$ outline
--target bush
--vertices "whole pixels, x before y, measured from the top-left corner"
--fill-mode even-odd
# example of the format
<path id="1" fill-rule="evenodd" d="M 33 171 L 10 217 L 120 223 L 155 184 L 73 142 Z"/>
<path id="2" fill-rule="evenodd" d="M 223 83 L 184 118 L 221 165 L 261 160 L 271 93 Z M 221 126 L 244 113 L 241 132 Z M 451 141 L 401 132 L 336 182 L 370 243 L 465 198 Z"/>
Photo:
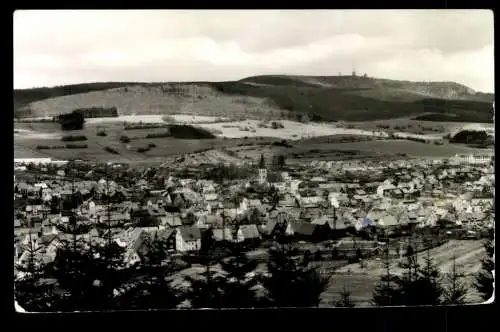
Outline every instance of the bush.
<path id="1" fill-rule="evenodd" d="M 72 113 L 64 114 L 62 114 L 57 117 L 56 117 L 61 126 L 62 131 L 77 130 L 83 129 L 84 124 L 85 120 L 83 114 L 73 111 Z"/>
<path id="2" fill-rule="evenodd" d="M 140 153 L 144 153 L 150 150 L 148 147 L 141 147 L 137 149 L 137 152 Z"/>
<path id="3" fill-rule="evenodd" d="M 146 123 L 132 124 L 124 122 L 124 130 L 130 130 L 147 129 L 164 128 L 169 126 L 167 124 L 157 123 Z"/>
<path id="4" fill-rule="evenodd" d="M 118 151 L 110 147 L 105 147 L 104 150 L 110 153 L 118 155 L 119 153 Z"/>
<path id="5" fill-rule="evenodd" d="M 155 148 L 156 146 L 157 145 L 153 143 L 149 143 L 148 146 L 149 149 Z"/>
<path id="6" fill-rule="evenodd" d="M 283 141 L 276 141 L 271 144 L 274 146 L 281 146 L 289 148 L 293 147 L 292 145 L 285 140 L 281 140 Z"/>
<path id="7" fill-rule="evenodd" d="M 120 142 L 124 143 L 128 143 L 130 142 L 130 138 L 128 136 L 122 135 L 120 138 Z"/>
<path id="8" fill-rule="evenodd" d="M 426 143 L 427 141 L 425 139 L 413 137 L 410 136 L 405 138 L 408 140 L 422 143 Z"/>
<path id="9" fill-rule="evenodd" d="M 66 147 L 68 149 L 84 149 L 88 148 L 88 145 L 86 144 L 66 144 L 65 148 Z"/>
<path id="10" fill-rule="evenodd" d="M 85 141 L 87 140 L 86 136 L 82 135 L 66 135 L 68 136 L 63 136 L 61 139 L 61 141 Z"/>
<path id="11" fill-rule="evenodd" d="M 174 117 L 167 115 L 163 116 L 162 115 L 162 120 L 167 123 L 172 124 L 178 123 L 177 122 L 177 121 Z"/>
<path id="12" fill-rule="evenodd" d="M 160 138 L 169 137 L 171 136 L 169 132 L 160 132 L 158 133 L 154 133 L 148 134 L 147 133 L 146 138 L 150 139 L 151 138 Z"/>
<path id="13" fill-rule="evenodd" d="M 101 130 L 97 132 L 97 136 L 99 136 L 103 137 L 107 136 L 107 133 L 103 130 Z"/>
<path id="14" fill-rule="evenodd" d="M 36 149 L 50 149 L 50 147 L 48 146 L 42 145 L 38 145 L 37 144 Z"/>
<path id="15" fill-rule="evenodd" d="M 217 137 L 208 130 L 203 128 L 195 127 L 188 125 L 169 125 L 170 136 L 174 138 L 185 139 L 212 139 Z"/>
<path id="16" fill-rule="evenodd" d="M 116 107 L 112 107 L 108 108 L 104 107 L 92 107 L 88 108 L 84 108 L 76 109 L 73 112 L 81 114 L 82 116 L 86 118 L 105 117 L 118 117 L 118 112 Z"/>
<path id="17" fill-rule="evenodd" d="M 271 124 L 271 127 L 274 129 L 280 129 L 284 128 L 283 124 L 280 122 L 273 121 Z"/>

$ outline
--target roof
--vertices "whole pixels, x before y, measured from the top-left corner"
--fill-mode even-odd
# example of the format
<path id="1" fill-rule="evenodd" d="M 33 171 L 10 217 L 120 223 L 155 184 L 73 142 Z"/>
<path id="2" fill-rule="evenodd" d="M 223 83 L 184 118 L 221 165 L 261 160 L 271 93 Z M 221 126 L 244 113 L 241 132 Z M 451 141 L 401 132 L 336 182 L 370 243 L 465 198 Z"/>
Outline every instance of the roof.
<path id="1" fill-rule="evenodd" d="M 309 236 L 313 235 L 314 231 L 316 230 L 318 225 L 306 223 L 303 223 L 298 229 L 296 232 L 297 234 Z"/>
<path id="2" fill-rule="evenodd" d="M 241 225 L 239 229 L 239 232 L 240 230 L 242 234 L 244 239 L 251 239 L 260 238 L 260 235 L 257 227 L 255 224 L 252 224 L 248 225 Z"/>
<path id="3" fill-rule="evenodd" d="M 275 219 L 270 219 L 267 223 L 265 227 L 263 229 L 263 233 L 269 235 L 273 232 L 275 228 L 278 224 L 278 221 Z"/>
<path id="4" fill-rule="evenodd" d="M 384 216 L 378 220 L 378 224 L 382 226 L 386 226 L 386 227 L 398 225 L 398 222 L 395 216 L 391 215 L 386 215 Z"/>
<path id="5" fill-rule="evenodd" d="M 303 224 L 306 224 L 302 221 L 298 220 L 292 220 L 294 221 L 290 221 L 289 225 L 293 233 L 295 233 L 300 229 Z"/>
<path id="6" fill-rule="evenodd" d="M 373 226 L 375 224 L 374 221 L 369 218 L 365 217 L 363 221 L 362 220 L 362 224 L 365 228 L 365 226 Z"/>
<path id="7" fill-rule="evenodd" d="M 169 239 L 174 233 L 174 229 L 168 228 L 164 229 L 163 229 L 156 231 L 155 236 L 155 240 L 164 241 Z"/>
<path id="8" fill-rule="evenodd" d="M 197 227 L 193 226 L 182 226 L 178 228 L 178 230 L 183 240 L 186 241 L 194 241 L 200 239 L 201 239 L 201 235 L 200 231 Z"/>
<path id="9" fill-rule="evenodd" d="M 42 244 L 48 245 L 49 244 L 57 238 L 57 235 L 55 234 L 45 234 L 47 235 L 42 235 L 39 240 L 39 243 Z"/>
<path id="10" fill-rule="evenodd" d="M 216 228 L 218 229 L 213 229 L 212 232 L 213 236 L 216 241 L 222 241 L 223 239 L 223 229 L 221 228 Z M 227 240 L 231 240 L 232 238 L 232 229 L 229 227 L 225 227 L 224 230 L 225 239 Z"/>
<path id="11" fill-rule="evenodd" d="M 249 207 L 256 206 L 258 206 L 262 204 L 262 202 L 258 199 L 249 199 L 247 202 Z"/>
<path id="12" fill-rule="evenodd" d="M 208 194 L 204 194 L 204 199 L 207 201 L 213 201 L 217 200 L 218 196 L 216 193 L 206 193 Z"/>

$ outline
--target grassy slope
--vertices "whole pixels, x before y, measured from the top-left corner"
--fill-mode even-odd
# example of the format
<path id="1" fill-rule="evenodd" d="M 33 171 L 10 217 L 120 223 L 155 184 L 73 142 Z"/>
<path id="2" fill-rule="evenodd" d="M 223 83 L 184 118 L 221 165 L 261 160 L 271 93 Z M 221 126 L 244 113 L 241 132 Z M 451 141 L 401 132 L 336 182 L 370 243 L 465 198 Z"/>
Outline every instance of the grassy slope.
<path id="1" fill-rule="evenodd" d="M 311 76 L 256 76 L 233 82 L 191 82 L 179 83 L 183 86 L 199 88 L 197 95 L 189 94 L 179 96 L 173 91 L 162 88 L 169 84 L 151 83 L 98 83 L 14 91 L 14 102 L 18 115 L 22 108 L 37 100 L 45 101 L 32 104 L 38 110 L 37 115 L 49 112 L 66 112 L 77 106 L 117 106 L 120 113 L 167 113 L 187 111 L 201 115 L 206 114 L 241 116 L 250 113 L 257 116 L 273 111 L 278 116 L 286 116 L 286 110 L 296 113 L 306 113 L 319 119 L 356 121 L 367 120 L 380 120 L 400 117 L 417 116 L 423 113 L 435 113 L 434 120 L 438 121 L 442 120 L 462 122 L 492 122 L 491 103 L 494 97 L 490 94 L 469 94 L 469 89 L 456 83 L 429 83 L 411 82 L 344 76 L 319 77 Z M 140 89 L 128 88 L 132 85 L 139 85 Z"/>

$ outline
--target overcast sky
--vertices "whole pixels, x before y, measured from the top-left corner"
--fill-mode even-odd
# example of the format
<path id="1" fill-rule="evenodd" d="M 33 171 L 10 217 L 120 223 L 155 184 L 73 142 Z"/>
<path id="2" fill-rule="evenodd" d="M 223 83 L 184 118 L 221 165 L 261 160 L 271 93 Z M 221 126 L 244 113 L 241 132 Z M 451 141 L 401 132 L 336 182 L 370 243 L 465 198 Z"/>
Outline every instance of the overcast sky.
<path id="1" fill-rule="evenodd" d="M 23 88 L 103 81 L 206 81 L 237 80 L 251 75 L 278 74 L 334 75 L 351 73 L 353 68 L 372 77 L 424 81 L 454 81 L 484 92 L 494 92 L 493 12 L 483 10 L 389 10 L 334 10 L 258 11 L 254 10 L 164 11 L 61 11 L 15 11 L 14 16 L 14 88 Z"/>

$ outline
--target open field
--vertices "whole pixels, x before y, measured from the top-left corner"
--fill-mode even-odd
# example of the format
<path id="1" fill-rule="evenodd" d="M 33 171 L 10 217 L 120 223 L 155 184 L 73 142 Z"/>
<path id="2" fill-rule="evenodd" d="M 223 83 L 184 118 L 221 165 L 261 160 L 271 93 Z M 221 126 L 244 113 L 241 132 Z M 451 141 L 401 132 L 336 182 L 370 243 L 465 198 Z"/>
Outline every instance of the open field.
<path id="1" fill-rule="evenodd" d="M 371 306 L 371 299 L 373 290 L 385 271 L 382 266 L 382 260 L 371 259 L 365 261 L 366 267 L 361 269 L 359 264 L 345 265 L 345 262 L 325 261 L 310 263 L 322 269 L 326 269 L 327 274 L 330 278 L 328 288 L 322 295 L 320 307 L 332 306 L 340 297 L 339 293 L 345 288 L 350 291 L 353 302 L 358 306 Z M 480 303 L 481 299 L 473 287 L 474 275 L 480 268 L 480 260 L 485 254 L 482 241 L 451 240 L 443 245 L 430 250 L 430 254 L 441 271 L 444 278 L 442 283 L 447 284 L 446 275 L 450 270 L 452 257 L 456 256 L 457 271 L 465 275 L 463 281 L 468 289 L 467 302 L 472 303 Z M 178 273 L 174 281 L 174 285 L 182 287 L 184 275 L 195 276 L 205 271 L 203 267 L 195 265 Z M 403 273 L 394 261 L 391 266 L 391 272 L 397 274 Z M 262 273 L 266 271 L 265 263 L 260 263 L 255 273 Z M 255 258 L 266 252 L 260 249 L 248 256 Z M 210 270 L 216 273 L 220 273 L 219 265 L 213 265 Z"/>
<path id="2" fill-rule="evenodd" d="M 428 121 L 421 121 L 413 120 L 408 117 L 401 117 L 403 118 L 398 118 L 370 121 L 346 122 L 338 123 L 341 125 L 351 128 L 368 131 L 377 130 L 391 131 L 392 132 L 403 131 L 406 133 L 410 133 L 422 135 L 444 135 L 448 134 L 452 135 L 460 130 L 468 128 L 471 126 L 477 128 L 478 126 L 488 128 L 494 129 L 494 124 L 492 123 L 455 122 L 443 121 L 436 122 Z"/>
<path id="3" fill-rule="evenodd" d="M 482 241 L 464 240 L 452 240 L 436 248 L 430 249 L 429 253 L 435 263 L 443 273 L 447 273 L 451 267 L 452 257 L 456 255 L 456 261 L 457 269 L 461 270 L 468 274 L 475 273 L 481 268 L 480 260 L 485 253 Z M 340 268 L 335 271 L 337 273 L 350 273 L 361 274 L 380 275 L 385 272 L 382 260 L 367 260 L 365 268 L 361 268 L 359 264 L 351 264 Z M 398 259 L 391 262 L 391 272 L 395 274 L 400 275 L 404 272 L 397 264 Z M 426 254 L 424 251 L 418 254 L 420 262 Z"/>
<path id="4" fill-rule="evenodd" d="M 352 298 L 358 306 L 369 305 L 373 290 L 380 278 L 385 273 L 382 260 L 369 259 L 371 260 L 365 260 L 366 266 L 362 269 L 359 263 L 347 265 L 337 269 L 331 277 L 328 290 L 323 295 L 323 302 L 327 303 L 338 300 L 339 294 L 343 289 L 344 286 L 352 292 Z M 457 272 L 465 274 L 464 282 L 468 287 L 469 292 L 468 297 L 468 302 L 473 303 L 477 303 L 481 302 L 476 291 L 472 286 L 474 279 L 474 273 L 480 270 L 480 260 L 485 254 L 482 241 L 453 240 L 443 245 L 430 250 L 430 255 L 444 276 L 451 270 L 452 258 L 454 255 L 456 259 Z M 395 274 L 400 274 L 404 271 L 397 266 L 397 261 L 391 262 L 391 272 Z M 424 253 L 420 253 L 418 257 L 423 257 Z M 422 258 L 418 260 L 422 263 Z"/>
<path id="5" fill-rule="evenodd" d="M 77 158 L 91 160 L 99 160 L 122 161 L 132 163 L 141 162 L 165 162 L 167 157 L 204 152 L 201 156 L 190 155 L 194 163 L 210 162 L 216 160 L 224 162 L 235 162 L 245 160 L 257 160 L 262 153 L 267 159 L 277 154 L 284 154 L 288 160 L 334 160 L 354 158 L 382 158 L 404 154 L 410 157 L 443 157 L 452 156 L 458 153 L 491 152 L 491 149 L 479 149 L 453 144 L 436 145 L 405 140 L 376 139 L 370 131 L 340 128 L 327 124 L 305 124 L 289 121 L 280 121 L 284 127 L 279 129 L 265 128 L 258 128 L 257 121 L 250 120 L 242 122 L 205 123 L 197 125 L 203 128 L 223 131 L 219 136 L 234 137 L 229 139 L 218 138 L 214 139 L 192 140 L 168 138 L 143 138 L 149 134 L 166 132 L 164 128 L 124 130 L 122 122 L 109 122 L 89 121 L 81 131 L 63 132 L 57 123 L 15 123 L 14 146 L 15 158 L 48 157 L 59 159 Z M 62 145 L 60 137 L 67 134 L 87 136 L 88 149 L 77 149 L 37 150 L 36 145 L 46 145 L 51 146 Z M 290 147 L 275 146 L 270 144 L 288 138 Z M 139 154 L 136 150 L 149 144 L 156 144 L 155 148 Z M 210 149 L 228 149 L 233 156 L 228 156 L 228 152 L 206 152 Z M 119 141 L 122 135 L 130 136 L 131 142 L 126 144 Z M 106 146 L 117 150 L 118 155 L 104 151 Z M 255 133 L 244 130 L 245 125 L 255 129 Z M 96 136 L 100 130 L 104 130 L 108 136 Z M 384 136 L 383 132 L 378 132 L 380 136 Z"/>
<path id="6" fill-rule="evenodd" d="M 31 116 L 38 116 L 57 115 L 63 113 L 68 113 L 77 108 L 89 108 L 94 106 L 107 108 L 117 107 L 119 115 L 154 115 L 158 114 L 165 115 L 182 113 L 199 116 L 232 117 L 262 118 L 264 116 L 277 116 L 286 111 L 272 105 L 262 98 L 242 95 L 241 96 L 224 94 L 209 86 L 201 84 L 135 84 L 107 90 L 92 91 L 85 93 L 72 94 L 46 99 L 34 101 L 24 107 L 30 110 Z"/>

